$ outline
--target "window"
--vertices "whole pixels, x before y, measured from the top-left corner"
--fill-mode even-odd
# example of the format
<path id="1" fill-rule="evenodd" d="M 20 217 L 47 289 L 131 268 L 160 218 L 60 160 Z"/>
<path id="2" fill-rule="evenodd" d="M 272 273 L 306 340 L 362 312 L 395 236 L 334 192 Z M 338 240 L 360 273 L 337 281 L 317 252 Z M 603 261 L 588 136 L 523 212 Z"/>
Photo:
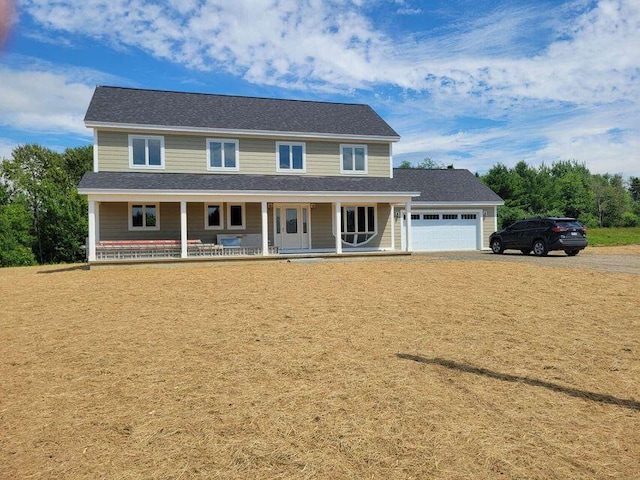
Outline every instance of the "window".
<path id="1" fill-rule="evenodd" d="M 306 171 L 305 150 L 305 143 L 292 143 L 276 142 L 277 164 L 275 169 L 279 172 L 298 172 L 302 173 Z"/>
<path id="2" fill-rule="evenodd" d="M 341 153 L 341 173 L 346 173 L 367 174 L 367 145 L 340 145 Z"/>
<path id="3" fill-rule="evenodd" d="M 442 217 L 443 220 L 457 220 L 458 218 L 458 214 L 443 214 Z"/>
<path id="4" fill-rule="evenodd" d="M 423 217 L 424 220 L 439 220 L 440 217 L 439 214 L 424 214 Z"/>
<path id="5" fill-rule="evenodd" d="M 129 135 L 129 160 L 130 168 L 149 168 L 164 169 L 164 137 L 160 136 L 145 136 Z"/>
<path id="6" fill-rule="evenodd" d="M 207 169 L 213 171 L 239 171 L 239 144 L 238 140 L 217 139 L 207 139 Z"/>
<path id="7" fill-rule="evenodd" d="M 139 203 L 141 204 L 129 204 L 129 230 L 159 230 L 159 204 Z"/>
<path id="8" fill-rule="evenodd" d="M 414 220 L 420 220 L 420 215 L 418 214 L 411 214 L 411 219 Z"/>
<path id="9" fill-rule="evenodd" d="M 246 229 L 245 220 L 245 208 L 244 203 L 240 204 L 227 204 L 227 213 L 228 223 L 227 228 L 231 230 L 236 229 Z"/>
<path id="10" fill-rule="evenodd" d="M 461 214 L 461 219 L 466 220 L 473 220 L 477 219 L 477 215 L 475 214 Z"/>
<path id="11" fill-rule="evenodd" d="M 342 227 L 342 242 L 355 246 L 361 245 L 366 243 L 376 235 L 376 211 L 374 206 L 346 206 L 341 207 Z"/>
<path id="12" fill-rule="evenodd" d="M 217 204 L 205 204 L 204 208 L 205 208 L 204 214 L 205 216 L 205 229 L 209 230 L 222 229 L 224 228 L 223 209 L 222 204 L 221 203 Z"/>

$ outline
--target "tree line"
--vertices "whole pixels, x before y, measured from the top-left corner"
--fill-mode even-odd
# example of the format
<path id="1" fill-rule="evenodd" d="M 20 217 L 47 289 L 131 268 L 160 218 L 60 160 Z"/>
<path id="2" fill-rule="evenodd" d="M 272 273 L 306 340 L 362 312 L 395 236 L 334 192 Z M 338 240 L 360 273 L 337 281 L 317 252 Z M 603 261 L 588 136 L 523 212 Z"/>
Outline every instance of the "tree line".
<path id="1" fill-rule="evenodd" d="M 620 174 L 592 174 L 585 165 L 574 161 L 559 161 L 550 165 L 530 166 L 525 161 L 520 161 L 511 169 L 500 163 L 496 164 L 486 174 L 478 176 L 486 185 L 504 199 L 505 204 L 498 209 L 499 224 L 503 227 L 523 218 L 535 216 L 556 216 L 577 218 L 588 227 L 633 227 L 640 226 L 640 178 L 632 176 L 627 183 Z"/>
<path id="2" fill-rule="evenodd" d="M 69 148 L 59 153 L 35 144 L 15 147 L 10 159 L 3 159 L 0 165 L 0 266 L 13 266 L 83 261 L 86 257 L 84 246 L 88 230 L 86 198 L 77 194 L 77 186 L 83 174 L 92 169 L 93 159 L 92 146 Z"/>

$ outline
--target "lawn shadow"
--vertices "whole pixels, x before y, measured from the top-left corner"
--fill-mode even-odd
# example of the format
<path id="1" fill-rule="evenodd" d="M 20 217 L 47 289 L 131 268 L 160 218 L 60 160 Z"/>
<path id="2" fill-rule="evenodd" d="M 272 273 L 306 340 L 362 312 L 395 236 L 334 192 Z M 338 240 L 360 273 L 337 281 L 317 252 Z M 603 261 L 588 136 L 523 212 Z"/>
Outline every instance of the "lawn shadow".
<path id="1" fill-rule="evenodd" d="M 40 274 L 49 274 L 66 272 L 84 270 L 89 270 L 89 268 L 88 264 L 78 264 L 80 265 L 75 265 L 67 267 L 60 268 L 49 270 L 41 270 L 36 273 Z"/>
<path id="2" fill-rule="evenodd" d="M 429 358 L 417 355 L 397 353 L 396 356 L 402 359 L 415 361 L 416 362 L 439 366 L 463 372 L 487 377 L 508 382 L 517 382 L 536 387 L 542 387 L 547 389 L 574 397 L 601 403 L 624 407 L 636 411 L 640 411 L 640 402 L 630 399 L 624 399 L 609 395 L 571 388 L 542 380 L 497 372 L 484 368 L 475 367 L 465 364 L 449 360 L 438 358 Z"/>

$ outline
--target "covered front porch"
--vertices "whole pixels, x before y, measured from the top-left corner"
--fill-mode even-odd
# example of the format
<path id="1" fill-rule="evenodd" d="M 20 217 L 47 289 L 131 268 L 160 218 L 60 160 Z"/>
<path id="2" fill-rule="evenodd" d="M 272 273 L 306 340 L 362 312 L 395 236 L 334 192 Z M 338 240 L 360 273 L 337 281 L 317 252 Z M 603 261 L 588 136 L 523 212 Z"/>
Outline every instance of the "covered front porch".
<path id="1" fill-rule="evenodd" d="M 220 195 L 89 194 L 89 235 L 87 243 L 88 261 L 97 263 L 149 261 L 250 258 L 358 254 L 379 254 L 383 252 L 400 252 L 400 245 L 396 245 L 393 219 L 400 209 L 411 211 L 410 197 L 362 195 L 318 196 L 242 195 L 227 194 Z M 410 239 L 410 221 L 405 236 Z M 408 243 L 404 251 L 411 250 Z"/>

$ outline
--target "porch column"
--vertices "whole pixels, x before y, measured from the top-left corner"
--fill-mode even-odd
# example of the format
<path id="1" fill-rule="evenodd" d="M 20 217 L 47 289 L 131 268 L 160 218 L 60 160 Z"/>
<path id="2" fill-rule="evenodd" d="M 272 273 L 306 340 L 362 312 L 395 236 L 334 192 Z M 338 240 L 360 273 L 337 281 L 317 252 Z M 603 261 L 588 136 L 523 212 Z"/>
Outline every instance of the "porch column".
<path id="1" fill-rule="evenodd" d="M 405 205 L 405 213 L 406 217 L 405 222 L 406 232 L 406 251 L 408 252 L 412 250 L 411 222 L 411 202 L 407 202 Z"/>
<path id="2" fill-rule="evenodd" d="M 96 202 L 92 200 L 89 200 L 88 205 L 88 246 L 87 244 L 88 252 L 88 262 L 96 261 Z"/>
<path id="3" fill-rule="evenodd" d="M 262 243 L 262 255 L 265 256 L 269 255 L 268 230 L 268 210 L 267 201 L 262 200 L 261 205 L 261 221 Z"/>
<path id="4" fill-rule="evenodd" d="M 335 219 L 334 217 L 335 225 L 335 244 L 336 254 L 342 254 L 341 226 L 342 228 L 341 209 L 341 202 L 335 202 Z"/>
<path id="5" fill-rule="evenodd" d="M 395 209 L 394 205 L 391 205 L 390 209 L 390 213 L 391 235 L 391 250 L 395 250 Z"/>
<path id="6" fill-rule="evenodd" d="M 180 214 L 181 236 L 181 258 L 187 258 L 188 254 L 187 229 L 187 201 L 180 201 Z"/>

